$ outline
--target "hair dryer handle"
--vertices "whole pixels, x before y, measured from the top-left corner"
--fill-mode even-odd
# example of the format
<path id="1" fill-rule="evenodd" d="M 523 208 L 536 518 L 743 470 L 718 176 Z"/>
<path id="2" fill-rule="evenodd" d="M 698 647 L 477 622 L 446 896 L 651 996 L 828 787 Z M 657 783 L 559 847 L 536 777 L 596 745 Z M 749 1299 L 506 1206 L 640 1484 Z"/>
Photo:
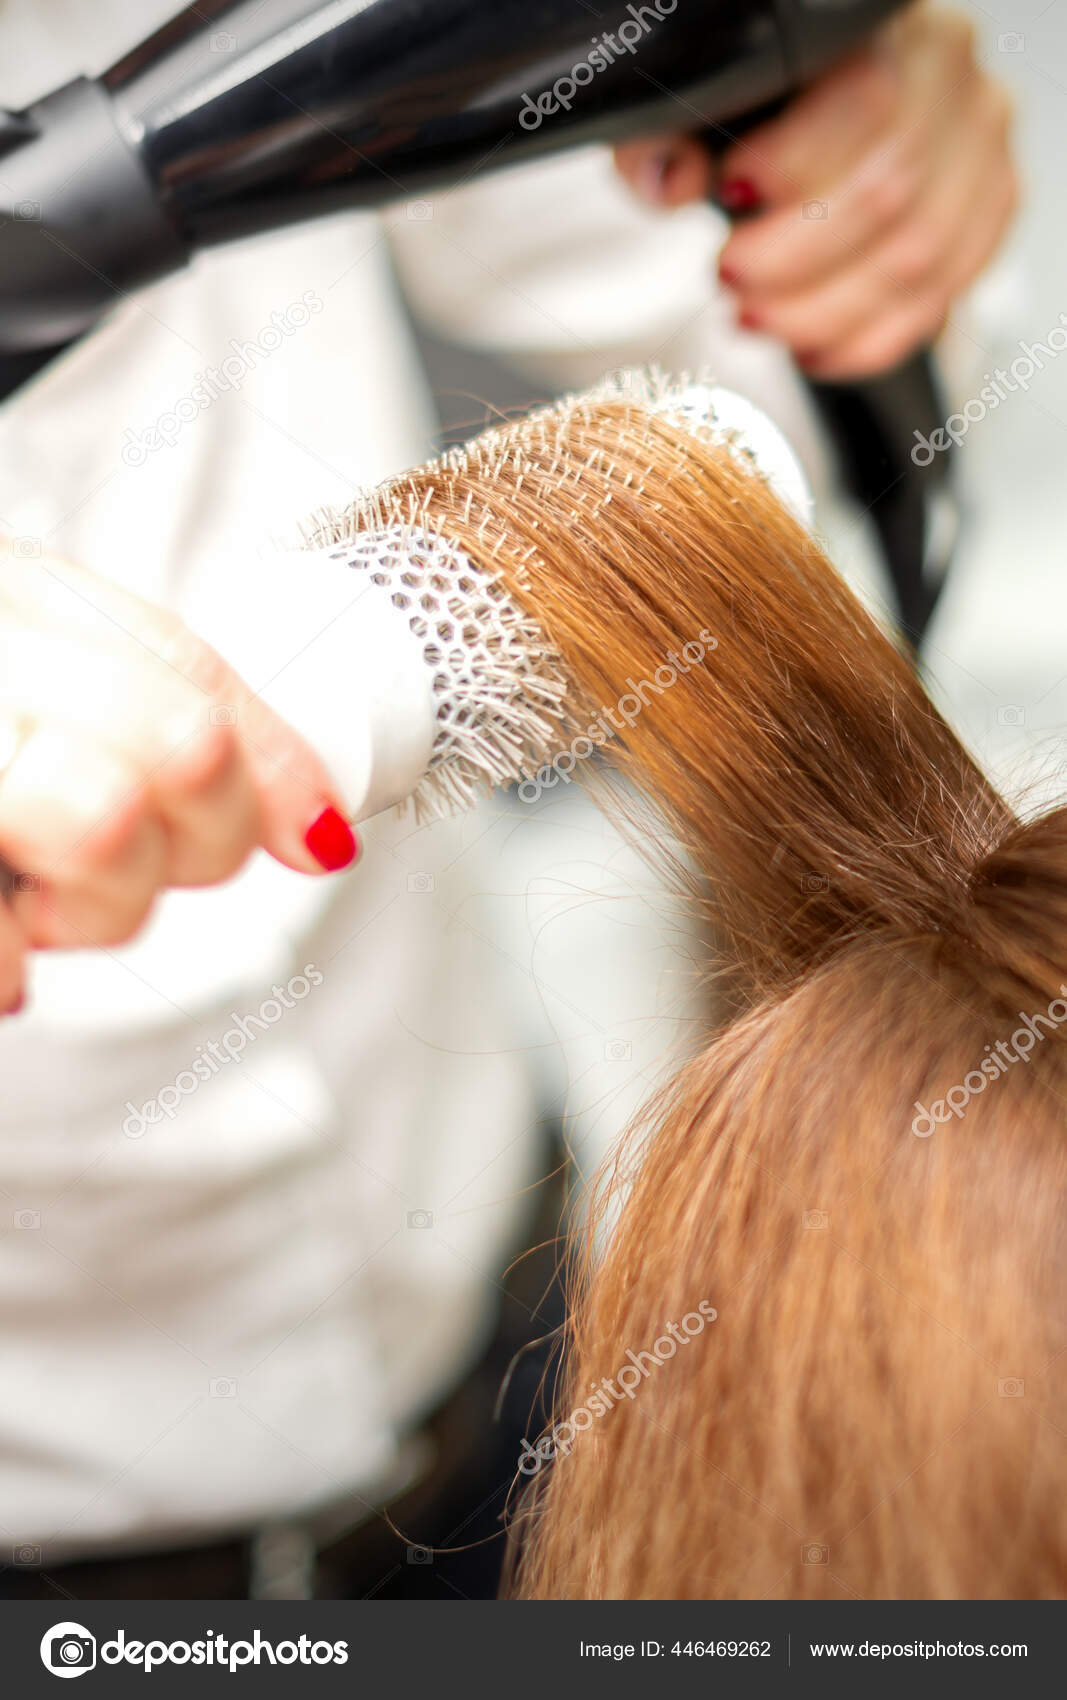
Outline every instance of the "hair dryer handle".
<path id="1" fill-rule="evenodd" d="M 806 382 L 834 444 L 844 484 L 873 521 L 896 595 L 901 626 L 912 644 L 918 647 L 944 581 L 958 530 L 958 509 L 953 495 L 951 455 L 927 449 L 925 459 L 915 456 L 919 435 L 928 440 L 943 425 L 945 409 L 932 352 L 923 348 L 897 368 L 880 375 L 844 383 Z"/>

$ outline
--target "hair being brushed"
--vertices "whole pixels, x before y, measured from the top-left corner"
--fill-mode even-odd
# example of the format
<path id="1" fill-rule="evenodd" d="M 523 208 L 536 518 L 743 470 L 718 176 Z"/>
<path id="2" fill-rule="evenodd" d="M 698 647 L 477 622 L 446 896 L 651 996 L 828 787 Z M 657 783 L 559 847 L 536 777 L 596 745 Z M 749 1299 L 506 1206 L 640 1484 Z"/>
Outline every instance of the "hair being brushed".
<path id="1" fill-rule="evenodd" d="M 513 1528 L 513 1590 L 526 1597 L 1046 1597 L 1067 1589 L 1067 1342 L 1062 1301 L 1064 1180 L 1067 1175 L 1067 809 L 1021 825 L 926 698 L 913 671 L 865 614 L 799 524 L 733 446 L 634 392 L 570 403 L 507 427 L 401 480 L 319 532 L 329 541 L 385 527 L 449 541 L 530 623 L 548 690 L 514 738 L 518 771 L 533 771 L 598 711 L 667 664 L 677 679 L 645 699 L 608 752 L 657 810 L 736 985 L 732 1016 L 650 1107 L 600 1203 L 621 1212 L 601 1241 L 594 1220 L 575 1280 L 573 1330 L 557 1405 L 569 1437 L 525 1490 Z M 685 668 L 669 663 L 704 634 L 702 660 Z M 615 1377 L 629 1363 L 642 1372 L 625 1396 Z M 682 1318 L 716 1315 L 690 1337 Z"/>

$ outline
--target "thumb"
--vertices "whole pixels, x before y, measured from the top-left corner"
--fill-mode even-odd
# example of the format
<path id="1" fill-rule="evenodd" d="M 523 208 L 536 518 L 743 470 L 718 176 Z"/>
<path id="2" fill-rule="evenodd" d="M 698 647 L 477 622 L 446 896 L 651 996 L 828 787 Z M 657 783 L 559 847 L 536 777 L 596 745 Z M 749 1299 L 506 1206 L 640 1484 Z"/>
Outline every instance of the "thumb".
<path id="1" fill-rule="evenodd" d="M 708 148 L 692 135 L 669 134 L 619 144 L 613 149 L 616 168 L 639 198 L 652 205 L 670 207 L 707 200 L 712 194 L 716 178 L 716 168 Z"/>

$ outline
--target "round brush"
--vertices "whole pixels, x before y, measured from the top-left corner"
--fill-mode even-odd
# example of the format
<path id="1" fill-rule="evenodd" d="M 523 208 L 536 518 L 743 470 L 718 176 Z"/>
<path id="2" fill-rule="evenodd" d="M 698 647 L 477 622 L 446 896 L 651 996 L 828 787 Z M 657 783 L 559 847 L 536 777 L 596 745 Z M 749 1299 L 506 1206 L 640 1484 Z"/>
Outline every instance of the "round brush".
<path id="1" fill-rule="evenodd" d="M 292 614 L 283 633 L 266 637 L 242 614 L 223 631 L 218 622 L 203 631 L 259 694 L 308 738 L 330 767 L 354 822 L 411 798 L 419 820 L 462 809 L 497 786 L 534 778 L 566 750 L 576 732 L 603 746 L 625 727 L 593 700 L 589 666 L 579 688 L 566 639 L 544 612 L 552 562 L 539 547 L 539 528 L 563 527 L 595 548 L 619 547 L 618 572 L 625 576 L 628 560 L 608 524 L 608 508 L 625 500 L 633 526 L 657 529 L 663 495 L 642 502 L 641 466 L 670 454 L 679 481 L 687 476 L 687 441 L 719 446 L 738 470 L 737 519 L 743 523 L 748 479 L 766 482 L 802 525 L 810 524 L 811 496 L 798 462 L 778 428 L 746 399 L 713 384 L 669 381 L 657 373 L 625 372 L 594 390 L 489 430 L 465 446 L 375 489 L 365 490 L 345 510 L 322 510 L 304 529 L 306 550 L 263 563 L 259 591 L 264 597 L 283 597 Z M 604 694 L 618 696 L 610 663 L 601 669 Z M 678 631 L 679 644 L 699 635 Z"/>

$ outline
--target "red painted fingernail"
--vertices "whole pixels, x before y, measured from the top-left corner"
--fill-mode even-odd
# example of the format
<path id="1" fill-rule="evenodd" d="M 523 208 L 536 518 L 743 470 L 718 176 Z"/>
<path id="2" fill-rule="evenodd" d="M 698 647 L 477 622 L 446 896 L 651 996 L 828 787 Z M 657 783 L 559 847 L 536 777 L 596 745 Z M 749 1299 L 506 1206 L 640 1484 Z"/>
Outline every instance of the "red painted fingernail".
<path id="1" fill-rule="evenodd" d="M 741 275 L 740 269 L 731 263 L 719 263 L 718 274 L 721 283 L 728 287 L 737 283 Z"/>
<path id="2" fill-rule="evenodd" d="M 358 842 L 349 825 L 334 807 L 327 807 L 317 818 L 309 829 L 305 837 L 307 848 L 326 871 L 338 871 L 351 865 L 359 852 Z"/>
<path id="3" fill-rule="evenodd" d="M 760 203 L 760 195 L 756 187 L 749 179 L 740 178 L 725 180 L 719 187 L 717 200 L 726 212 L 736 213 L 750 211 Z"/>
<path id="4" fill-rule="evenodd" d="M 764 325 L 764 321 L 758 312 L 749 308 L 745 308 L 737 314 L 737 322 L 740 327 L 753 331 L 760 331 Z"/>

